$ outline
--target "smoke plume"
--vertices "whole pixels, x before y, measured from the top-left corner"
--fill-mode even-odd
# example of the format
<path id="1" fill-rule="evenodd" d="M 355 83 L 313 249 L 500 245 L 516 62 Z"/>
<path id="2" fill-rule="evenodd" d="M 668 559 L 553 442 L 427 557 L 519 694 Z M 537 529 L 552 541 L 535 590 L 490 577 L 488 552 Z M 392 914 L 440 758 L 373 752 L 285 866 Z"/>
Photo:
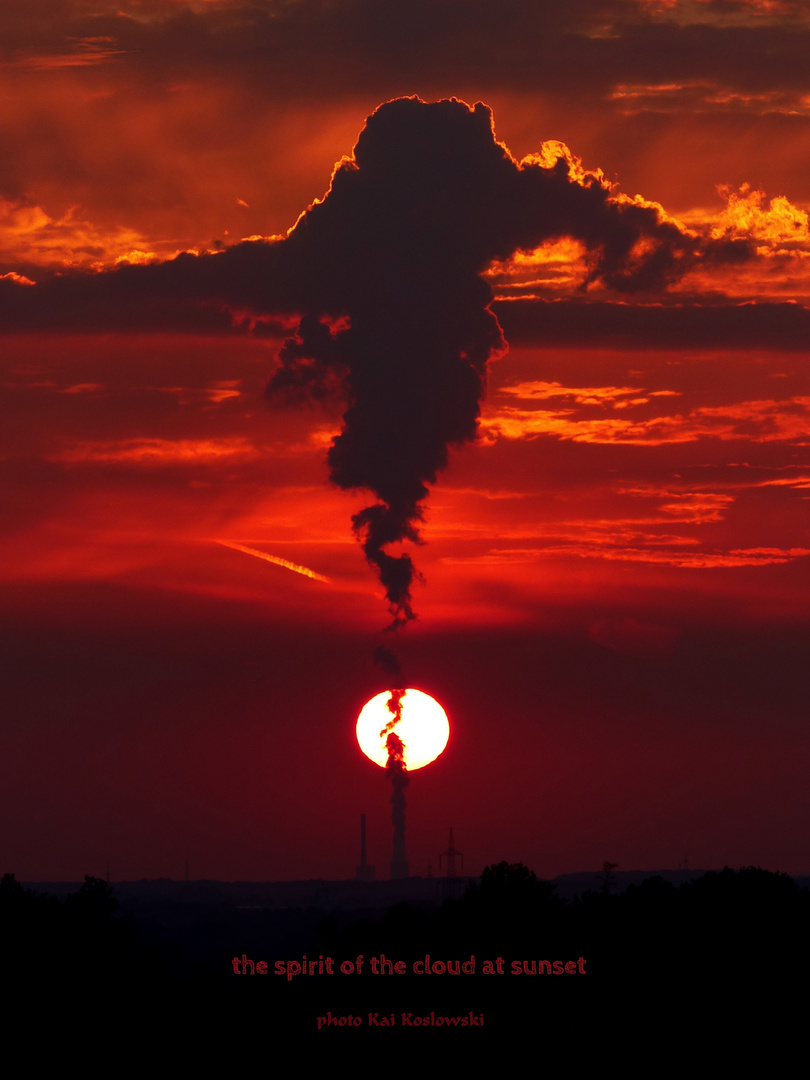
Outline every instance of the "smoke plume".
<path id="1" fill-rule="evenodd" d="M 393 840 L 393 851 L 390 875 L 392 879 L 404 878 L 409 876 L 405 845 L 405 817 L 406 801 L 404 791 L 409 782 L 406 766 L 404 760 L 404 745 L 394 729 L 402 714 L 402 700 L 406 689 L 396 689 L 392 691 L 386 706 L 392 714 L 392 718 L 379 734 L 385 738 L 388 757 L 386 765 L 386 772 L 392 785 L 392 795 L 390 801 L 392 808 Z"/>
<path id="2" fill-rule="evenodd" d="M 295 334 L 284 342 L 267 394 L 299 400 L 341 391 L 347 401 L 342 428 L 327 454 L 332 481 L 342 488 L 368 490 L 374 499 L 353 518 L 353 528 L 384 589 L 394 629 L 413 619 L 412 586 L 418 575 L 409 553 L 388 550 L 404 541 L 419 543 L 426 495 L 448 461 L 449 449 L 474 441 L 488 362 L 507 349 L 501 328 L 490 307 L 492 292 L 480 275 L 491 264 L 565 235 L 581 241 L 589 255 L 588 279 L 625 293 L 663 289 L 698 261 L 738 261 L 749 253 L 745 243 L 703 240 L 682 230 L 650 204 L 614 195 L 601 175 L 586 173 L 565 152 L 517 161 L 494 137 L 490 108 L 450 99 L 432 103 L 405 97 L 381 105 L 368 119 L 351 156 L 337 163 L 327 195 L 307 209 L 284 238 L 245 241 L 217 254 L 182 255 L 156 266 L 125 266 L 104 274 L 63 274 L 34 287 L 0 281 L 0 324 L 43 327 L 134 326 L 138 328 L 221 324 L 229 316 L 243 326 L 247 311 L 262 317 L 295 313 L 300 319 Z"/>
<path id="3" fill-rule="evenodd" d="M 406 802 L 404 790 L 410 781 L 404 759 L 405 747 L 395 729 L 402 716 L 402 699 L 405 693 L 402 671 L 398 657 L 386 646 L 381 644 L 376 647 L 373 654 L 375 664 L 397 682 L 399 688 L 392 690 L 386 704 L 392 718 L 379 734 L 384 739 L 387 752 L 386 773 L 392 785 L 391 799 L 393 832 L 393 854 L 390 875 L 392 879 L 404 878 L 409 876 L 405 845 L 405 819 Z"/>
<path id="4" fill-rule="evenodd" d="M 375 665 L 379 666 L 386 674 L 397 680 L 398 683 L 402 684 L 402 669 L 399 661 L 397 657 L 390 649 L 383 645 L 379 645 L 374 649 L 373 658 Z"/>
<path id="5" fill-rule="evenodd" d="M 479 275 L 490 264 L 559 236 L 577 237 L 590 251 L 589 282 L 599 280 L 624 292 L 663 287 L 681 275 L 699 255 L 698 241 L 662 218 L 654 207 L 612 197 L 609 187 L 597 176 L 580 172 L 562 156 L 551 165 L 534 158 L 519 164 L 495 138 L 489 107 L 448 100 L 430 104 L 411 97 L 383 104 L 368 119 L 351 157 L 338 164 L 327 196 L 304 213 L 283 243 L 295 262 L 308 265 L 313 295 L 295 336 L 284 343 L 268 394 L 323 395 L 334 381 L 341 381 L 348 401 L 342 429 L 328 454 L 331 479 L 342 488 L 369 490 L 378 500 L 353 516 L 353 528 L 384 588 L 394 629 L 413 619 L 412 586 L 418 576 L 409 553 L 392 554 L 386 549 L 403 541 L 419 542 L 424 500 L 448 460 L 449 448 L 474 440 L 488 361 L 505 351 L 506 343 L 490 305 L 493 294 Z"/>

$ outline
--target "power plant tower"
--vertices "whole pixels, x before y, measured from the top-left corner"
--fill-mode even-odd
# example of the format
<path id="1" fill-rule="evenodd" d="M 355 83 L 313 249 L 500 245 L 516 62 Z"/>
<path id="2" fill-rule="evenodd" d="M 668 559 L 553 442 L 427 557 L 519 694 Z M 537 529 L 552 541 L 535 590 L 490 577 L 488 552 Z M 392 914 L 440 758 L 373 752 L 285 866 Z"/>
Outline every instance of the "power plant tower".
<path id="1" fill-rule="evenodd" d="M 375 880 L 375 869 L 373 865 L 368 865 L 366 859 L 366 816 L 363 812 L 360 816 L 360 864 L 356 869 L 356 880 L 368 882 Z"/>
<path id="2" fill-rule="evenodd" d="M 404 761 L 404 746 L 394 730 L 390 730 L 387 736 L 386 744 L 388 755 L 386 771 L 392 784 L 392 793 L 390 801 L 392 808 L 393 840 L 393 850 L 389 876 L 391 880 L 401 880 L 410 877 L 405 848 L 406 802 L 404 790 L 410 781 Z M 404 691 L 392 691 L 392 700 L 396 719 L 388 725 L 392 727 L 401 714 L 401 701 Z M 389 709 L 393 708 L 389 702 Z"/>
<path id="3" fill-rule="evenodd" d="M 390 880 L 401 880 L 409 877 L 409 866 L 406 855 L 405 844 L 405 810 L 406 802 L 403 788 L 408 782 L 407 774 L 403 771 L 392 773 L 393 789 L 391 800 L 392 810 L 392 821 L 394 826 L 393 837 L 393 853 L 390 868 Z"/>
<path id="4" fill-rule="evenodd" d="M 393 855 L 390 866 L 390 880 L 401 880 L 409 877 L 409 866 L 405 852 L 404 835 L 404 830 L 399 830 L 395 829 L 394 836 L 394 846 Z"/>

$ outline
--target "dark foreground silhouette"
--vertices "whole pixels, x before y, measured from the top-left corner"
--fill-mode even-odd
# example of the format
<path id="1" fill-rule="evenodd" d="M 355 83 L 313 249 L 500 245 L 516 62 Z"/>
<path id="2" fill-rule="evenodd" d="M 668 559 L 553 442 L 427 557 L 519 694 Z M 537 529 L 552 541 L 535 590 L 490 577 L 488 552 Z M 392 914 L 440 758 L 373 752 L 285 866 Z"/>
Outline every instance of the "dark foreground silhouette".
<path id="1" fill-rule="evenodd" d="M 565 901 L 521 863 L 490 865 L 462 897 L 429 910 L 408 904 L 395 905 L 380 917 L 320 909 L 267 911 L 217 904 L 204 909 L 191 904 L 135 917 L 121 911 L 108 883 L 92 878 L 63 902 L 23 887 L 8 873 L 0 883 L 0 939 L 3 985 L 32 1016 L 65 1015 L 72 1009 L 147 1036 L 158 1025 L 170 1039 L 185 1014 L 239 1038 L 260 1031 L 275 1040 L 306 1038 L 326 1047 L 352 1043 L 358 1053 L 373 1043 L 420 1039 L 424 1045 L 460 1038 L 468 1049 L 475 1040 L 552 1040 L 581 1037 L 584 1031 L 662 1026 L 716 1025 L 728 1016 L 762 1025 L 765 1010 L 790 999 L 810 957 L 810 894 L 785 875 L 752 868 L 714 872 L 677 887 L 655 876 L 616 895 L 607 870 L 599 889 Z"/>

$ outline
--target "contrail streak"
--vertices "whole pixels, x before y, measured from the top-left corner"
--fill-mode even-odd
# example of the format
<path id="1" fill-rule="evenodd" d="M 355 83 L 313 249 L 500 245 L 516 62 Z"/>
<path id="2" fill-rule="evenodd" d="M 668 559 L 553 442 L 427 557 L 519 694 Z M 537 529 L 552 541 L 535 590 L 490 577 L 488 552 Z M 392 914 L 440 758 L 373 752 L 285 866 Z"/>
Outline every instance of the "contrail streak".
<path id="1" fill-rule="evenodd" d="M 267 553 L 233 542 L 216 539 L 216 543 L 270 562 L 312 579 L 328 583 L 331 579 L 306 567 Z"/>

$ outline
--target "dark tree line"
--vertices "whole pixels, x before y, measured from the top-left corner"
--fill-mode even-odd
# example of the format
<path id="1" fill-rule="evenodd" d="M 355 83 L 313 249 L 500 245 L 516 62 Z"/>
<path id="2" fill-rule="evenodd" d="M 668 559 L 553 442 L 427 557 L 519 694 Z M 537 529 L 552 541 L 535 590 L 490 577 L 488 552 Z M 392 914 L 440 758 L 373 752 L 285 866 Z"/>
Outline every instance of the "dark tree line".
<path id="1" fill-rule="evenodd" d="M 493 1038 L 530 1030 L 541 1020 L 544 1030 L 578 1038 L 590 1024 L 654 1023 L 673 1016 L 716 1024 L 722 1009 L 742 1018 L 790 993 L 810 958 L 810 894 L 786 875 L 751 867 L 710 873 L 678 887 L 656 876 L 618 893 L 606 873 L 601 887 L 568 901 L 524 865 L 501 863 L 489 866 L 463 896 L 430 909 L 400 903 L 378 917 L 358 918 L 347 912 L 244 911 L 224 904 L 200 909 L 177 903 L 157 936 L 154 921 L 122 913 L 108 883 L 91 877 L 64 902 L 24 887 L 8 874 L 0 880 L 0 981 L 28 1011 L 45 1015 L 75 1006 L 96 1016 L 113 1012 L 125 1030 L 136 1019 L 141 1028 L 176 1024 L 179 1007 L 200 1017 L 215 1016 L 222 1031 L 234 1023 L 246 1032 L 265 1029 L 308 1037 L 317 1017 L 328 1011 L 364 1016 L 416 1010 L 449 1014 L 486 1013 Z M 274 961 L 304 954 L 333 957 L 337 961 L 365 957 L 362 975 L 286 979 L 273 976 Z M 423 975 L 412 969 L 428 955 L 439 962 L 476 960 L 475 975 Z M 230 961 L 243 951 L 270 964 L 266 978 L 236 977 Z M 534 961 L 577 962 L 584 959 L 586 975 L 577 975 L 530 974 Z M 382 955 L 406 963 L 406 974 L 372 975 L 369 961 Z M 501 959 L 502 974 L 484 975 L 484 962 Z M 512 974 L 512 961 L 527 962 L 528 971 Z M 181 946 L 175 939 L 182 926 L 185 936 Z"/>
<path id="2" fill-rule="evenodd" d="M 672 982 L 693 980 L 696 975 L 723 980 L 740 977 L 786 978 L 810 959 L 810 894 L 787 875 L 752 867 L 708 873 L 678 887 L 656 875 L 617 894 L 606 874 L 602 887 L 569 901 L 558 897 L 553 884 L 540 880 L 525 865 L 501 863 L 489 866 L 460 900 L 447 901 L 432 914 L 403 904 L 391 909 L 382 920 L 356 922 L 338 933 L 335 923 L 322 925 L 318 947 L 339 955 L 395 953 L 406 959 L 432 950 L 435 956 L 499 956 L 517 959 L 567 959 L 584 955 L 588 961 L 588 974 L 603 982 L 643 978 Z"/>

